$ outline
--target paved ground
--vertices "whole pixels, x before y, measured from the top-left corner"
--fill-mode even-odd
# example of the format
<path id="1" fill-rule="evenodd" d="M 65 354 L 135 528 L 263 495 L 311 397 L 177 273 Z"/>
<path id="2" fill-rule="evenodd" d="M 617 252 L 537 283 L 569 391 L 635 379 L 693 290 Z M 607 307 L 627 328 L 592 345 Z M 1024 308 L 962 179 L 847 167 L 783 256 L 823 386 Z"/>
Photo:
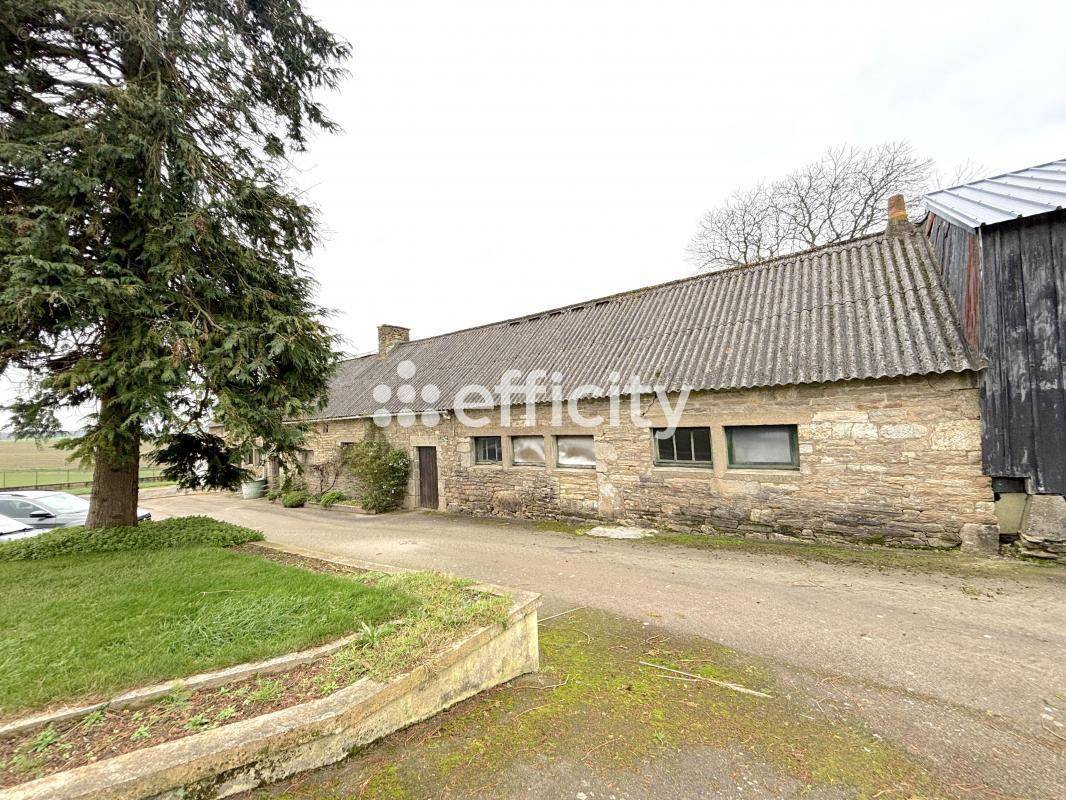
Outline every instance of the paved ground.
<path id="1" fill-rule="evenodd" d="M 640 542 L 594 540 L 565 533 L 536 531 L 532 526 L 417 513 L 364 517 L 314 509 L 287 510 L 259 501 L 202 495 L 149 500 L 143 504 L 159 514 L 201 513 L 264 530 L 270 540 L 399 565 L 436 569 L 545 593 L 543 616 L 581 605 L 645 623 L 672 634 L 715 641 L 772 664 L 776 685 L 823 714 L 856 717 L 877 737 L 916 757 L 956 796 L 1059 798 L 1066 796 L 1066 729 L 1056 726 L 1066 719 L 1066 585 L 1059 570 L 1017 569 L 1008 564 L 990 576 L 953 576 L 910 570 L 873 570 L 740 552 L 726 553 L 650 545 Z M 685 763 L 648 769 L 697 775 L 715 759 L 693 760 L 690 752 Z M 534 791 L 510 796 L 552 796 Z"/>

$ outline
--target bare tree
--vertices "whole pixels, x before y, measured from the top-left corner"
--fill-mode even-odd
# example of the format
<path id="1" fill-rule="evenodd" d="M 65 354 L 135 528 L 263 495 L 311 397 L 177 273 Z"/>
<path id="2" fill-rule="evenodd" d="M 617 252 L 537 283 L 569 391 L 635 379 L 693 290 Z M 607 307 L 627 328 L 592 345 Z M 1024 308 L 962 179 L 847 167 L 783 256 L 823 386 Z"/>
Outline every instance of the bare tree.
<path id="1" fill-rule="evenodd" d="M 891 142 L 868 148 L 841 146 L 828 149 L 820 158 L 779 179 L 732 193 L 724 204 L 705 213 L 688 248 L 689 259 L 701 270 L 709 271 L 752 262 L 855 237 L 883 228 L 887 221 L 887 197 L 902 193 L 912 207 L 934 184 L 936 175 L 932 161 L 917 156 L 907 142 Z"/>
<path id="2" fill-rule="evenodd" d="M 973 182 L 989 175 L 989 170 L 981 163 L 968 158 L 964 161 L 957 163 L 946 169 L 937 169 L 934 174 L 933 187 L 938 188 L 954 187 Z"/>
<path id="3" fill-rule="evenodd" d="M 338 449 L 331 457 L 324 461 L 308 464 L 307 471 L 310 475 L 311 480 L 307 481 L 309 488 L 318 490 L 314 493 L 320 495 L 334 489 L 345 468 L 345 455 L 342 449 Z"/>

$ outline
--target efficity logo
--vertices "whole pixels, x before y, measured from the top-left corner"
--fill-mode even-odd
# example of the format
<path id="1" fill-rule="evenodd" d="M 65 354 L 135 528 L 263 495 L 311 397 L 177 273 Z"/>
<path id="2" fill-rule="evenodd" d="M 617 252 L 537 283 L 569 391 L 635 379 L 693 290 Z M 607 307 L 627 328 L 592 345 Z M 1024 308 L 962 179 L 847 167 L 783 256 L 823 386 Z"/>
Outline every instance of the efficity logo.
<path id="1" fill-rule="evenodd" d="M 419 413 L 414 412 L 411 407 L 419 396 L 426 404 L 436 404 L 442 395 L 439 387 L 433 384 L 424 385 L 419 391 L 410 381 L 416 376 L 417 367 L 411 360 L 403 360 L 397 366 L 397 374 L 403 382 L 396 388 L 395 399 L 404 405 L 400 410 L 394 413 L 384 406 L 393 399 L 393 388 L 385 384 L 377 384 L 372 391 L 372 395 L 379 408 L 375 410 L 373 417 L 374 423 L 383 428 L 388 427 L 393 419 L 402 427 L 407 428 L 419 421 L 426 427 L 435 427 L 441 420 L 441 413 L 435 409 L 435 405 L 431 405 L 430 409 Z"/>
<path id="2" fill-rule="evenodd" d="M 418 368 L 411 360 L 402 360 L 395 369 L 402 382 L 394 389 L 383 382 L 373 387 L 372 396 L 378 407 L 371 417 L 377 426 L 385 429 L 395 421 L 400 427 L 410 428 L 417 422 L 432 429 L 442 421 L 442 408 L 452 411 L 459 422 L 466 427 L 480 428 L 494 421 L 485 413 L 498 408 L 500 426 L 511 427 L 512 406 L 524 406 L 525 413 L 518 425 L 532 426 L 537 424 L 536 405 L 550 404 L 550 425 L 590 428 L 620 425 L 624 398 L 628 397 L 628 415 L 633 425 L 647 426 L 647 413 L 653 406 L 642 402 L 642 396 L 654 393 L 664 426 L 656 435 L 665 438 L 671 437 L 679 423 L 691 390 L 686 384 L 676 391 L 676 402 L 672 403 L 666 386 L 646 384 L 635 374 L 623 385 L 617 372 L 610 373 L 608 388 L 586 382 L 567 393 L 563 391 L 564 377 L 560 372 L 507 370 L 493 388 L 477 384 L 467 384 L 458 389 L 450 402 L 440 403 L 443 394 L 439 386 L 429 383 L 419 388 L 413 383 Z M 606 414 L 585 414 L 579 402 L 594 398 L 606 400 Z M 419 398 L 429 408 L 420 412 L 413 410 Z"/>

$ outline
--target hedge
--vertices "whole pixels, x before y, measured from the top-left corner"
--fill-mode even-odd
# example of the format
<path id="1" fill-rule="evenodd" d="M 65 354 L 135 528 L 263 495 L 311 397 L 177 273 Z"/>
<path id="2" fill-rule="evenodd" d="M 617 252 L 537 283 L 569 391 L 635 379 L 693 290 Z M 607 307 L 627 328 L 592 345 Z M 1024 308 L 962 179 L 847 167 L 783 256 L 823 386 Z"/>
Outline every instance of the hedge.
<path id="1" fill-rule="evenodd" d="M 348 498 L 344 492 L 336 490 L 324 492 L 320 497 L 318 501 L 323 508 L 328 508 L 340 501 L 347 500 Z"/>
<path id="2" fill-rule="evenodd" d="M 90 529 L 83 527 L 58 528 L 47 531 L 37 536 L 0 544 L 0 561 L 35 560 L 65 555 L 136 550 L 150 550 L 197 545 L 225 547 L 264 539 L 263 533 L 252 529 L 234 525 L 203 516 L 192 516 L 145 522 L 135 526 Z"/>
<path id="3" fill-rule="evenodd" d="M 282 497 L 282 505 L 286 508 L 297 508 L 305 506 L 307 502 L 311 499 L 311 495 L 306 490 L 298 490 L 285 493 Z"/>
<path id="4" fill-rule="evenodd" d="M 403 502 L 411 467 L 410 457 L 402 450 L 391 446 L 383 439 L 375 438 L 346 446 L 345 463 L 360 485 L 358 500 L 363 509 L 375 513 L 382 513 L 398 507 Z"/>

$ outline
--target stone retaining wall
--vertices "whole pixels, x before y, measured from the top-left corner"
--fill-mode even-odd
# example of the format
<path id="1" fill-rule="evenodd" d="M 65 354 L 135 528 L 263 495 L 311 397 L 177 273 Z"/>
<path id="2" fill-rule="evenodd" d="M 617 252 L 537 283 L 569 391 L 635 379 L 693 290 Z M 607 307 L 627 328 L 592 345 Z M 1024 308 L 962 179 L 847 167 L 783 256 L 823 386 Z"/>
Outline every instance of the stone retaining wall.
<path id="1" fill-rule="evenodd" d="M 539 668 L 537 612 L 540 594 L 480 584 L 480 591 L 508 594 L 514 598 L 506 623 L 482 627 L 425 663 L 384 683 L 365 678 L 329 696 L 48 776 L 0 791 L 1 800 L 212 800 L 250 790 L 300 772 L 338 762 L 356 749 L 392 732 L 422 720 L 478 692 Z M 278 549 L 359 569 L 392 569 L 375 564 L 274 545 Z"/>

